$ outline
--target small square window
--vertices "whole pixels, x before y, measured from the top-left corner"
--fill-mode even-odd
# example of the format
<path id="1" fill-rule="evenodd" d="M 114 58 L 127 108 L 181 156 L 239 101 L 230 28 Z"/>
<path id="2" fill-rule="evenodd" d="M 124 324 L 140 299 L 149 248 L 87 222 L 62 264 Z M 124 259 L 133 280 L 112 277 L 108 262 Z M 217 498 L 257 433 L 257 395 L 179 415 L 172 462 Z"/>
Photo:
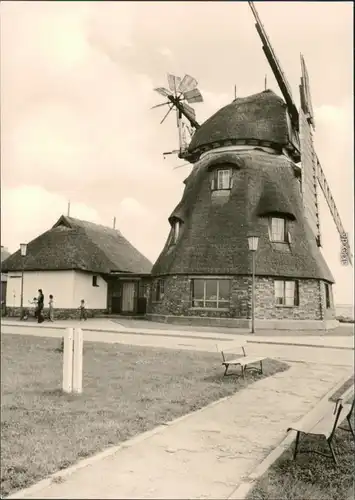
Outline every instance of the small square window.
<path id="1" fill-rule="evenodd" d="M 290 280 L 274 280 L 274 289 L 275 303 L 276 305 L 291 306 L 299 306 L 299 286 L 298 281 Z"/>
<path id="2" fill-rule="evenodd" d="M 98 276 L 94 275 L 92 278 L 92 285 L 93 287 L 97 287 L 99 286 L 98 283 Z"/>
<path id="3" fill-rule="evenodd" d="M 229 169 L 219 169 L 221 170 L 216 170 L 212 173 L 211 182 L 211 187 L 212 191 L 219 190 L 230 190 L 232 186 L 232 177 L 231 170 Z"/>

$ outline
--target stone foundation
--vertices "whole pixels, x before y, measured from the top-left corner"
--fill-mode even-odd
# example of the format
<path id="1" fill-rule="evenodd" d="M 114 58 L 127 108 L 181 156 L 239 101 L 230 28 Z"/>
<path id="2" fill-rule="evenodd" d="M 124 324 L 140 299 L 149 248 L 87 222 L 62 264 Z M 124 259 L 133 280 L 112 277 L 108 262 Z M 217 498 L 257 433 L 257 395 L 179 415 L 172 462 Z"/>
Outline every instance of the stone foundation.
<path id="1" fill-rule="evenodd" d="M 54 308 L 54 320 L 79 319 L 80 317 L 80 310 L 77 308 L 73 309 L 69 308 Z M 6 307 L 6 317 L 21 317 L 21 307 Z M 87 317 L 91 318 L 102 315 L 107 313 L 107 309 L 86 309 Z M 29 311 L 29 316 L 33 318 L 34 316 L 34 308 L 25 308 Z M 49 315 L 48 308 L 44 308 L 43 313 L 46 320 Z"/>
<path id="2" fill-rule="evenodd" d="M 220 328 L 245 329 L 251 330 L 251 319 L 221 318 L 211 317 L 175 316 L 147 314 L 146 319 L 156 322 L 188 326 L 200 326 Z M 335 320 L 261 320 L 255 319 L 255 325 L 256 335 L 258 330 L 273 330 L 289 332 L 290 331 L 321 331 L 334 329 L 339 326 L 339 322 Z"/>
<path id="3" fill-rule="evenodd" d="M 205 309 L 192 307 L 191 284 L 192 276 L 168 276 L 159 278 L 164 280 L 164 297 L 158 302 L 154 300 L 157 278 L 153 279 L 151 296 L 148 306 L 147 318 L 152 320 L 178 324 L 223 327 L 250 328 L 252 289 L 252 276 L 231 276 L 231 290 L 229 307 L 225 309 Z M 299 293 L 299 305 L 295 306 L 276 305 L 274 294 L 274 277 L 255 276 L 255 320 L 261 329 L 287 329 L 298 330 L 335 328 L 337 324 L 335 316 L 335 309 L 331 292 L 331 307 L 326 308 L 325 283 L 315 279 L 298 279 Z"/>

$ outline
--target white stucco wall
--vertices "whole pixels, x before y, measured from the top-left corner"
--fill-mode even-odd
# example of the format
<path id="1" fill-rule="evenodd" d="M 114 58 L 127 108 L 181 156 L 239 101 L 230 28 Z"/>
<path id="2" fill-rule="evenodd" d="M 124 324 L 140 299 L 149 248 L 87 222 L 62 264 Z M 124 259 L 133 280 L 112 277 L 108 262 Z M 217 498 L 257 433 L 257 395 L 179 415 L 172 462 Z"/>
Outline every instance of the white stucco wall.
<path id="1" fill-rule="evenodd" d="M 97 282 L 98 286 L 94 287 L 92 284 L 94 273 L 75 272 L 74 287 L 74 305 L 79 308 L 81 299 L 84 299 L 86 304 L 87 309 L 107 309 L 107 283 L 101 276 L 97 275 Z"/>
<path id="2" fill-rule="evenodd" d="M 79 308 L 81 299 L 85 300 L 88 309 L 106 309 L 107 305 L 107 282 L 97 274 L 97 288 L 92 285 L 93 274 L 76 271 L 24 271 L 23 291 L 24 295 L 24 306 L 30 306 L 29 301 L 38 296 L 38 289 L 42 288 L 45 298 L 45 307 L 47 307 L 50 293 L 54 296 L 54 308 Z M 8 272 L 8 279 L 6 299 L 6 303 L 8 307 L 20 307 L 21 299 L 21 272 Z"/>
<path id="3" fill-rule="evenodd" d="M 74 285 L 75 271 L 25 271 L 23 284 L 24 306 L 30 306 L 29 301 L 38 296 L 38 289 L 42 288 L 45 298 L 45 307 L 47 307 L 50 293 L 54 296 L 54 301 L 55 307 L 62 308 L 70 308 L 74 307 L 73 301 L 74 297 Z M 8 272 L 8 278 L 6 302 L 8 307 L 20 307 L 21 297 L 21 272 Z"/>

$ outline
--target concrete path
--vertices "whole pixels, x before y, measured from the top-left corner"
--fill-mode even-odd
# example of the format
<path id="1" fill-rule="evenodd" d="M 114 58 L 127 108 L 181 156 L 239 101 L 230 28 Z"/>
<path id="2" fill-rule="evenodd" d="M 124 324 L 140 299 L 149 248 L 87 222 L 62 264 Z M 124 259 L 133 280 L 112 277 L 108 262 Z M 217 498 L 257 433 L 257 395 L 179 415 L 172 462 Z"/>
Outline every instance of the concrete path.
<path id="1" fill-rule="evenodd" d="M 243 480 L 285 436 L 288 425 L 307 413 L 340 379 L 353 373 L 353 367 L 305 364 L 295 363 L 289 370 L 258 382 L 232 396 L 178 420 L 137 437 L 92 459 L 88 459 L 66 471 L 61 481 L 46 480 L 33 487 L 9 498 L 106 498 L 127 499 L 141 498 L 174 499 L 229 498 Z"/>

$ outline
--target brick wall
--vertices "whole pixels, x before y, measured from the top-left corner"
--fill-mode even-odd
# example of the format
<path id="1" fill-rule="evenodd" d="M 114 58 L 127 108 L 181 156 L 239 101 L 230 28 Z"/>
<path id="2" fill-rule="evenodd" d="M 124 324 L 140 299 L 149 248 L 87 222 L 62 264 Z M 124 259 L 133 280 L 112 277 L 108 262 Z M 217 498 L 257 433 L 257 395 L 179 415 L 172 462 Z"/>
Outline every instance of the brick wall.
<path id="1" fill-rule="evenodd" d="M 319 280 L 312 279 L 308 280 L 306 279 L 298 280 L 299 286 L 299 306 L 287 307 L 289 306 L 279 306 L 275 305 L 274 292 L 274 282 L 273 278 L 263 277 L 258 277 L 256 283 L 256 294 L 255 317 L 261 319 L 279 319 L 302 320 L 319 320 L 323 319 L 321 312 L 321 301 L 319 287 Z"/>
<path id="2" fill-rule="evenodd" d="M 159 302 L 155 302 L 156 278 L 152 284 L 152 293 L 149 301 L 148 314 L 158 315 L 207 317 L 216 318 L 238 318 L 242 319 L 251 317 L 251 308 L 252 278 L 248 276 L 231 276 L 231 299 L 229 311 L 217 310 L 206 310 L 191 307 L 190 277 L 186 276 L 169 276 L 164 278 L 165 288 L 164 298 Z M 335 319 L 335 312 L 333 302 L 331 308 L 325 309 L 325 294 L 324 283 L 314 279 L 299 279 L 299 305 L 290 307 L 280 306 L 275 305 L 274 290 L 274 279 L 267 277 L 256 277 L 255 291 L 256 295 L 255 306 L 255 318 L 271 320 L 312 320 Z"/>
<path id="3" fill-rule="evenodd" d="M 151 297 L 149 302 L 148 313 L 156 315 L 190 316 L 224 318 L 247 318 L 251 310 L 250 301 L 247 296 L 251 294 L 251 278 L 239 276 L 235 277 L 231 277 L 231 304 L 229 310 L 208 310 L 191 307 L 191 279 L 186 276 L 169 276 L 164 278 L 164 286 L 165 290 L 164 297 L 159 303 L 155 301 L 156 286 L 157 280 L 153 280 Z"/>
<path id="4" fill-rule="evenodd" d="M 77 308 L 75 309 L 65 309 L 55 308 L 54 313 L 54 320 L 73 319 L 80 319 L 80 312 Z M 6 317 L 21 317 L 21 307 L 6 307 Z M 99 315 L 107 313 L 106 309 L 87 309 L 87 317 L 90 318 L 95 317 Z M 34 318 L 34 308 L 27 308 L 30 318 Z M 44 318 L 47 319 L 48 317 L 48 308 L 43 309 Z"/>

